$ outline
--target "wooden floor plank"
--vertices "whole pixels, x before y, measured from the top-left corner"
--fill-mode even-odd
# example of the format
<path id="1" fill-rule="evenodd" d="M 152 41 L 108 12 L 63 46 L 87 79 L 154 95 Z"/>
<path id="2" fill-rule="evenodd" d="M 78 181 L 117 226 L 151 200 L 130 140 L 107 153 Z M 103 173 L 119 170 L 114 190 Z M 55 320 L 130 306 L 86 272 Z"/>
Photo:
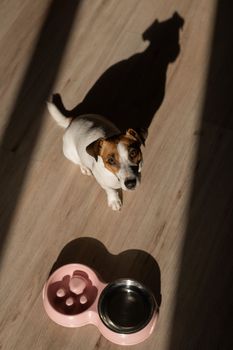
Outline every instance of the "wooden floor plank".
<path id="1" fill-rule="evenodd" d="M 0 11 L 3 18 L 0 28 L 1 114 L 0 126 L 1 146 L 0 154 L 1 256 L 1 291 L 0 348 L 6 350 L 45 349 L 121 349 L 102 337 L 94 326 L 87 326 L 77 329 L 67 329 L 55 324 L 47 317 L 42 304 L 42 288 L 51 270 L 66 262 L 83 262 L 98 270 L 106 281 L 128 274 L 150 280 L 157 286 L 156 297 L 162 294 L 159 322 L 150 338 L 134 348 L 172 350 L 171 339 L 177 341 L 175 349 L 200 349 L 201 335 L 194 333 L 189 342 L 175 339 L 174 313 L 176 309 L 183 260 L 183 248 L 192 244 L 186 241 L 187 225 L 199 211 L 199 206 L 216 200 L 217 192 L 221 199 L 223 212 L 211 212 L 216 218 L 212 225 L 217 227 L 230 215 L 231 187 L 227 199 L 224 193 L 214 191 L 218 178 L 228 183 L 231 172 L 227 173 L 232 143 L 232 131 L 230 126 L 219 124 L 208 118 L 202 124 L 202 111 L 208 85 L 208 75 L 217 1 L 176 0 L 172 2 L 131 0 L 41 1 L 14 1 L 4 3 Z M 74 112 L 91 109 L 98 112 L 98 107 L 123 128 L 126 123 L 146 123 L 150 130 L 144 151 L 144 162 L 141 185 L 134 193 L 125 193 L 121 213 L 112 212 L 107 206 L 106 196 L 93 178 L 83 176 L 78 168 L 65 159 L 62 153 L 62 130 L 52 120 L 45 108 L 45 103 L 54 91 L 60 93 L 65 106 L 70 110 L 77 106 Z M 202 149 L 203 164 L 199 174 L 209 173 L 202 186 L 197 186 L 194 209 L 190 211 L 197 164 L 203 132 L 207 141 Z M 210 256 L 212 266 L 216 263 L 217 244 L 225 246 L 214 230 L 213 245 L 206 245 L 206 257 Z M 205 221 L 203 217 L 197 229 L 204 230 Z M 228 105 L 221 110 L 225 116 L 228 112 Z M 117 96 L 114 101 L 109 98 L 113 95 Z M 73 6 L 73 11 L 68 11 L 69 6 Z M 144 83 L 140 86 L 138 78 Z"/>

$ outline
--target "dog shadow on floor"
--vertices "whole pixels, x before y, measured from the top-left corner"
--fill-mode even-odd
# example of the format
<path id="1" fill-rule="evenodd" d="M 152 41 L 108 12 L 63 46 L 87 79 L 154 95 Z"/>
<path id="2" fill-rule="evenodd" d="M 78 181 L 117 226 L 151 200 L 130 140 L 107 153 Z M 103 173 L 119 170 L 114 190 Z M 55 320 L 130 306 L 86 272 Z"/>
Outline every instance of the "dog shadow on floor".
<path id="1" fill-rule="evenodd" d="M 94 270 L 101 280 L 107 283 L 122 278 L 129 278 L 134 279 L 148 287 L 154 294 L 158 307 L 161 303 L 161 284 L 160 269 L 158 264 L 152 256 L 145 251 L 133 249 L 124 251 L 117 255 L 111 254 L 101 242 L 91 237 L 82 237 L 69 242 L 62 250 L 59 255 L 50 272 L 50 275 L 56 270 L 62 266 L 75 263 L 83 264 Z"/>
<path id="2" fill-rule="evenodd" d="M 66 110 L 58 93 L 53 96 L 53 101 L 62 112 L 68 116 L 76 117 L 82 114 L 90 113 L 103 115 L 110 120 L 123 132 L 129 127 L 136 129 L 141 128 L 148 130 L 149 127 L 156 112 L 162 104 L 165 95 L 166 81 L 166 75 L 169 64 L 175 61 L 178 56 L 180 51 L 179 38 L 180 30 L 183 26 L 184 20 L 177 12 L 172 17 L 165 21 L 161 22 L 155 20 L 150 27 L 146 29 L 142 36 L 143 40 L 149 42 L 148 46 L 145 50 L 115 64 L 106 70 L 100 77 L 86 95 L 82 102 L 70 111 Z"/>

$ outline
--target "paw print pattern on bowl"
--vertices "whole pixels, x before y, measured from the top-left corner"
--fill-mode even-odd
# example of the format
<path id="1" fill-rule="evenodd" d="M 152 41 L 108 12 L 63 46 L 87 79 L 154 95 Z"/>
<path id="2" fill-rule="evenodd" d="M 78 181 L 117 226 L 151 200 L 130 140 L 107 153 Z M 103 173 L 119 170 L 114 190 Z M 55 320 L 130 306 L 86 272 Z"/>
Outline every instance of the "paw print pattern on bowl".
<path id="1" fill-rule="evenodd" d="M 49 302 L 54 309 L 58 312 L 65 315 L 77 315 L 82 313 L 89 308 L 94 302 L 96 298 L 97 294 L 97 288 L 93 285 L 86 272 L 75 270 L 72 275 L 66 275 L 60 280 L 52 282 L 48 287 L 47 292 Z"/>

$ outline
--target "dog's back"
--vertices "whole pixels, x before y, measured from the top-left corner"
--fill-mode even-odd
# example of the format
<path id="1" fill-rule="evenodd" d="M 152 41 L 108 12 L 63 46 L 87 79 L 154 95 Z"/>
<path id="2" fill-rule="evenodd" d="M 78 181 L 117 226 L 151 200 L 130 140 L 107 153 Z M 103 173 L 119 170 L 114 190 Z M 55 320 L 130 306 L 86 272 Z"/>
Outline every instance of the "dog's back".
<path id="1" fill-rule="evenodd" d="M 75 118 L 67 117 L 63 114 L 61 112 L 54 103 L 48 102 L 47 101 L 47 105 L 49 112 L 58 125 L 66 129 L 65 133 L 63 137 L 63 151 L 65 156 L 69 159 L 76 164 L 82 164 L 86 166 L 91 169 L 92 168 L 93 158 L 87 153 L 86 149 L 88 145 L 100 138 L 110 137 L 119 133 L 120 133 L 119 129 L 111 122 L 107 119 L 101 116 L 97 115 L 89 114 L 80 116 Z"/>
<path id="2" fill-rule="evenodd" d="M 92 169 L 92 164 L 94 160 L 87 152 L 86 149 L 88 145 L 100 138 L 104 138 L 109 137 L 120 132 L 113 124 L 103 117 L 96 115 L 85 115 L 74 119 L 66 130 L 66 131 L 63 137 L 63 150 L 65 155 L 70 159 L 69 155 L 71 153 L 79 158 L 82 164 L 91 169 Z M 77 159 L 77 157 L 74 158 Z"/>

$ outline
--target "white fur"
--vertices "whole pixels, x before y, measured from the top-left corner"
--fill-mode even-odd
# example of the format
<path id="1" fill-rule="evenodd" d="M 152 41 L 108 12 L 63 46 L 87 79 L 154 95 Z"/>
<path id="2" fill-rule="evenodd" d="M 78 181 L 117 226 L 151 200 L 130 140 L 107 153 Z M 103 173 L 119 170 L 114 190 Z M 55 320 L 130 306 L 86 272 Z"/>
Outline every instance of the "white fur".
<path id="1" fill-rule="evenodd" d="M 83 115 L 75 119 L 67 118 L 61 113 L 53 103 L 48 103 L 48 109 L 53 118 L 56 120 L 59 125 L 66 129 L 66 130 L 63 136 L 63 153 L 72 162 L 79 165 L 82 173 L 86 175 L 90 175 L 93 174 L 99 184 L 106 192 L 109 206 L 114 210 L 120 210 L 122 205 L 118 192 L 119 189 L 128 190 L 124 184 L 125 178 L 135 178 L 128 159 L 128 151 L 124 145 L 120 143 L 118 145 L 118 151 L 120 158 L 121 167 L 119 172 L 115 175 L 105 167 L 104 163 L 101 157 L 99 155 L 97 160 L 87 153 L 86 149 L 88 145 L 100 138 L 106 138 L 120 133 L 118 128 L 108 120 L 101 116 L 95 115 Z"/>
<path id="2" fill-rule="evenodd" d="M 93 174 L 97 181 L 106 192 L 108 200 L 108 205 L 114 210 L 120 210 L 122 205 L 117 189 L 121 189 L 121 184 L 115 175 L 105 168 L 104 164 L 100 156 L 97 161 L 87 153 L 86 148 L 90 144 L 100 138 L 104 138 L 112 136 L 119 133 L 119 129 L 113 124 L 102 116 L 94 115 L 84 115 L 77 118 L 72 121 L 68 118 L 64 117 L 54 104 L 48 102 L 48 109 L 50 113 L 59 125 L 67 128 L 63 137 L 63 152 L 66 157 L 74 163 L 79 165 L 82 173 L 88 175 Z"/>

